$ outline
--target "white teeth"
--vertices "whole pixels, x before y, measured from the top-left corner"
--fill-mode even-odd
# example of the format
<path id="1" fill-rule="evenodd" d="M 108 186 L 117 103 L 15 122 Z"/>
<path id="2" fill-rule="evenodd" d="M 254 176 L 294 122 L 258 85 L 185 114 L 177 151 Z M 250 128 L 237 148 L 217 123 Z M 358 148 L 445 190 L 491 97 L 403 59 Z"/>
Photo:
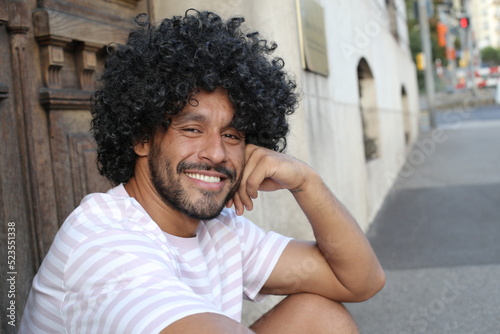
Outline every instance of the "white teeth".
<path id="1" fill-rule="evenodd" d="M 187 176 L 191 178 L 197 179 L 205 182 L 212 183 L 217 183 L 221 181 L 220 177 L 208 176 L 199 174 L 191 173 L 186 173 Z"/>

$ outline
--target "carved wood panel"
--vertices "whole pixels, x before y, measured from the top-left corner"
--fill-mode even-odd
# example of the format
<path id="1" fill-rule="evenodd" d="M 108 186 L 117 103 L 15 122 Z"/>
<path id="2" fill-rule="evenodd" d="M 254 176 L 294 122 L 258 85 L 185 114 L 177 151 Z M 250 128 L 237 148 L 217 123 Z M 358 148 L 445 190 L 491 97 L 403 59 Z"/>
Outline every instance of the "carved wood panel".
<path id="1" fill-rule="evenodd" d="M 87 193 L 97 191 L 105 191 L 112 186 L 98 174 L 95 162 L 96 155 L 93 142 L 89 133 L 90 121 L 90 102 L 91 94 L 96 85 L 96 77 L 103 66 L 108 45 L 114 42 L 123 43 L 132 25 L 132 19 L 147 7 L 145 1 L 132 0 L 112 1 L 64 1 L 43 0 L 33 14 L 34 34 L 40 49 L 43 86 L 39 92 L 40 103 L 47 110 L 50 129 L 50 142 L 53 174 L 58 176 L 54 179 L 54 189 L 57 200 L 56 205 L 60 224 Z"/>
<path id="2" fill-rule="evenodd" d="M 38 247 L 33 237 L 34 233 L 32 222 L 31 199 L 28 182 L 25 177 L 28 167 L 22 157 L 22 152 L 26 153 L 24 125 L 24 120 L 16 107 L 16 101 L 14 91 L 16 81 L 13 74 L 10 35 L 7 25 L 9 21 L 6 0 L 0 0 L 0 144 L 0 256 L 1 260 L 0 301 L 1 312 L 2 316 L 0 320 L 0 333 L 17 333 L 17 326 L 31 283 L 31 279 L 36 269 L 34 265 L 38 261 L 37 254 Z"/>
<path id="3" fill-rule="evenodd" d="M 96 161 L 97 155 L 94 143 L 91 137 L 88 133 L 74 133 L 67 136 L 70 149 L 70 159 L 72 172 L 73 190 L 73 195 L 75 199 L 79 199 L 92 192 L 104 192 L 108 190 L 111 185 L 106 179 L 95 176 L 96 170 Z"/>
<path id="4" fill-rule="evenodd" d="M 98 191 L 105 192 L 111 187 L 110 183 L 99 174 L 96 167 L 96 160 L 95 145 L 89 132 L 90 114 L 84 110 L 52 110 L 50 114 L 51 134 L 51 149 L 54 173 L 57 177 L 55 180 L 55 187 L 58 200 L 57 203 L 57 208 L 60 215 L 64 220 L 79 203 L 84 196 L 89 193 Z"/>
<path id="5" fill-rule="evenodd" d="M 2 260 L 0 267 L 3 274 L 16 271 L 15 318 L 13 327 L 6 316 L 0 318 L 0 333 L 16 333 L 33 276 L 47 251 L 59 226 L 87 193 L 108 190 L 111 185 L 99 175 L 95 163 L 96 155 L 95 146 L 89 131 L 91 94 L 95 87 L 95 80 L 105 61 L 107 46 L 113 42 L 123 43 L 132 24 L 132 19 L 139 13 L 148 11 L 148 0 L 0 0 L 0 141 L 0 237 L 0 256 Z M 15 223 L 16 263 L 12 270 L 6 267 L 9 222 Z M 3 276 L 0 285 L 0 307 L 5 311 L 9 306 L 12 299 L 6 298 L 11 287 Z"/>

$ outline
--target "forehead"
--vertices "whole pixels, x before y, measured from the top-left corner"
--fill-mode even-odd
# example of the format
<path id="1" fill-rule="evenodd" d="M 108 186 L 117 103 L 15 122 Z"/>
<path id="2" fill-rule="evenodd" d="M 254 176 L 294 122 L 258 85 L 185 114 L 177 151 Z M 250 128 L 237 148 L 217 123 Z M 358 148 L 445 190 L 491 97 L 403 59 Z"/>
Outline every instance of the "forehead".
<path id="1" fill-rule="evenodd" d="M 230 100 L 228 94 L 224 89 L 219 88 L 211 92 L 201 90 L 192 95 L 182 110 L 173 118 L 177 121 L 195 121 L 204 122 L 212 120 L 229 120 L 229 122 L 233 119 L 234 113 L 234 108 L 233 104 Z"/>

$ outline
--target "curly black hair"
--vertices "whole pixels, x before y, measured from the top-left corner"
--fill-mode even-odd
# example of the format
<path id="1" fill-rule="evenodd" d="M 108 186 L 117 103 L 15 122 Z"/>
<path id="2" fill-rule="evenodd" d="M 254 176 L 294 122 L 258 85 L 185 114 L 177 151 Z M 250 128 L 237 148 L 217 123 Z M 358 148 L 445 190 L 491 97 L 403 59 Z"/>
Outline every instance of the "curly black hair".
<path id="1" fill-rule="evenodd" d="M 212 91 L 219 87 L 226 89 L 235 109 L 233 123 L 236 129 L 245 133 L 246 142 L 282 152 L 286 146 L 286 136 L 289 130 L 286 116 L 293 113 L 297 104 L 296 85 L 283 69 L 284 63 L 282 59 L 269 57 L 278 45 L 260 38 L 258 32 L 246 33 L 242 31 L 243 17 L 233 18 L 225 22 L 216 13 L 188 10 L 185 15 L 163 20 L 157 27 L 151 24 L 145 13 L 134 18 L 137 26 L 129 35 L 126 44 L 117 46 L 107 60 L 100 80 L 102 86 L 94 93 L 91 128 L 97 144 L 98 164 L 99 172 L 115 184 L 127 182 L 133 175 L 136 158 L 133 145 L 151 139 L 158 129 L 167 129 L 168 114 L 178 113 L 188 102 L 193 92 L 200 89 Z"/>

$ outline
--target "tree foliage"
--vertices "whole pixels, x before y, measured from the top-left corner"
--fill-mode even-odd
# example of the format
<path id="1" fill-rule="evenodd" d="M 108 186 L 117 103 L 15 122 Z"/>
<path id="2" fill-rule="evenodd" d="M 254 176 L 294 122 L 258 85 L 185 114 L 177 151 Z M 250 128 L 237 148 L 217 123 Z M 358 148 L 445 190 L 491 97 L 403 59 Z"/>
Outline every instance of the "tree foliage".
<path id="1" fill-rule="evenodd" d="M 409 37 L 409 42 L 413 60 L 415 61 L 417 53 L 424 51 L 422 49 L 420 31 L 420 26 L 415 12 L 414 12 L 416 0 L 406 0 L 407 17 L 407 21 Z M 434 16 L 429 18 L 429 24 L 433 63 L 437 59 L 441 59 L 443 66 L 447 66 L 446 55 L 446 48 L 439 46 L 437 40 L 438 40 L 436 26 L 438 22 L 437 18 Z M 423 89 L 424 83 L 423 73 L 418 70 L 417 76 L 419 88 Z M 437 0 L 433 0 L 434 8 L 442 1 Z"/>
<path id="2" fill-rule="evenodd" d="M 488 66 L 496 66 L 500 65 L 500 48 L 494 48 L 490 46 L 484 48 L 480 50 L 481 54 L 482 64 Z"/>

